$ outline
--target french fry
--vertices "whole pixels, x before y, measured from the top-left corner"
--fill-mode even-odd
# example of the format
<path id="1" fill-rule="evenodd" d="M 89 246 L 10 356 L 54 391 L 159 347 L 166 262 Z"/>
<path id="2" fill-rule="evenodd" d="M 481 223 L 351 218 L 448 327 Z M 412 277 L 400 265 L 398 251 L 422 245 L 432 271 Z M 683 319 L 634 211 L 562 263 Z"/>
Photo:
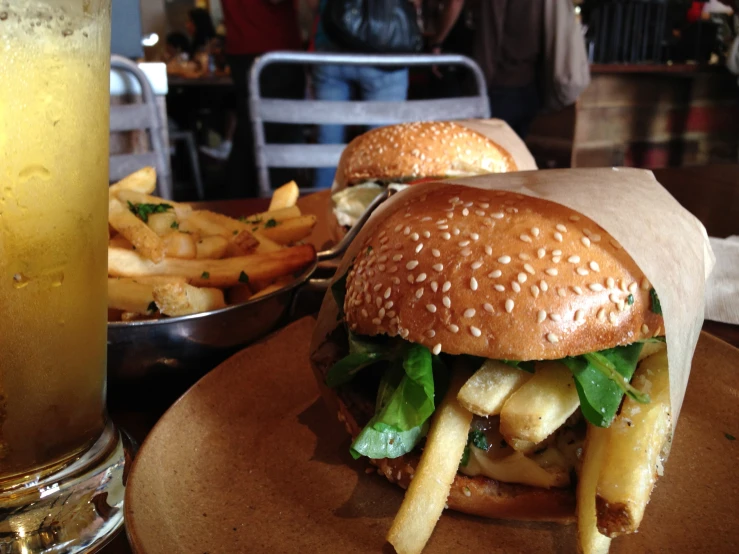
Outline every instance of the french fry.
<path id="1" fill-rule="evenodd" d="M 271 284 L 265 287 L 260 289 L 259 291 L 252 295 L 251 299 L 262 297 L 282 289 L 294 280 L 290 277 L 281 277 Z"/>
<path id="2" fill-rule="evenodd" d="M 166 211 L 168 212 L 155 213 L 148 216 L 147 224 L 155 233 L 161 237 L 165 236 L 175 231 L 178 225 L 176 213 L 172 211 Z"/>
<path id="3" fill-rule="evenodd" d="M 663 342 L 647 342 L 643 344 L 642 349 L 640 353 L 638 361 L 640 362 L 644 359 L 665 349 L 666 349 L 666 344 Z"/>
<path id="4" fill-rule="evenodd" d="M 579 399 L 572 374 L 564 364 L 554 362 L 537 363 L 534 375 L 506 400 L 500 414 L 500 430 L 505 439 L 514 449 L 525 452 L 531 451 L 534 446 L 542 441 L 562 425 L 579 406 Z"/>
<path id="5" fill-rule="evenodd" d="M 259 245 L 256 251 L 259 253 L 264 253 L 275 252 L 283 249 L 283 246 L 275 242 L 258 232 L 253 233 L 255 238 L 259 241 Z"/>
<path id="6" fill-rule="evenodd" d="M 264 253 L 273 252 L 279 250 L 281 246 L 263 235 L 259 232 L 253 232 L 254 226 L 221 214 L 204 210 L 198 212 L 198 217 L 207 220 L 212 224 L 227 229 L 227 233 L 223 235 L 248 253 L 255 249 L 257 253 Z M 220 234 L 218 233 L 206 233 L 209 234 Z M 255 240 L 259 243 L 254 245 Z"/>
<path id="7" fill-rule="evenodd" d="M 159 314 L 155 313 L 147 315 L 134 312 L 122 312 L 120 320 L 124 322 L 129 322 L 151 320 L 155 320 L 160 318 Z"/>
<path id="8" fill-rule="evenodd" d="M 302 245 L 283 249 L 277 252 L 265 254 L 259 254 L 219 260 L 186 260 L 167 258 L 158 263 L 153 262 L 134 251 L 109 247 L 108 254 L 108 266 L 109 276 L 136 277 L 150 275 L 162 275 L 183 276 L 193 285 L 225 288 L 248 282 L 249 278 L 259 279 L 272 279 L 297 272 L 315 260 L 315 249 L 310 245 Z"/>
<path id="9" fill-rule="evenodd" d="M 283 185 L 274 191 L 272 197 L 269 208 L 270 211 L 291 207 L 295 205 L 299 196 L 299 189 L 295 181 L 291 181 Z"/>
<path id="10" fill-rule="evenodd" d="M 202 237 L 211 236 L 221 236 L 227 239 L 231 238 L 234 234 L 228 228 L 215 221 L 209 216 L 209 212 L 198 210 L 192 212 L 184 218 L 185 220 L 186 230 L 190 231 L 191 228 L 197 231 Z M 180 226 L 181 230 L 183 225 L 181 222 Z"/>
<path id="11" fill-rule="evenodd" d="M 226 292 L 227 302 L 230 304 L 239 304 L 243 303 L 247 301 L 252 297 L 253 293 L 249 285 L 244 284 L 229 288 Z"/>
<path id="12" fill-rule="evenodd" d="M 165 252 L 165 247 L 160 237 L 153 231 L 140 219 L 136 216 L 117 198 L 111 197 L 109 201 L 109 223 L 122 235 L 143 255 L 156 262 L 160 261 L 164 258 Z"/>
<path id="13" fill-rule="evenodd" d="M 125 177 L 116 183 L 110 186 L 109 190 L 109 194 L 116 194 L 122 190 L 128 190 L 148 194 L 153 193 L 156 187 L 156 172 L 155 168 L 149 166 L 141 169 Z"/>
<path id="14" fill-rule="evenodd" d="M 179 316 L 186 315 L 219 309 L 226 306 L 223 293 L 219 288 L 199 288 L 183 283 L 168 283 L 166 284 L 153 285 L 153 298 L 162 314 L 170 316 Z"/>
<path id="15" fill-rule="evenodd" d="M 229 242 L 225 237 L 215 235 L 202 238 L 196 243 L 197 254 L 195 258 L 202 259 L 221 259 L 225 256 L 229 246 Z"/>
<path id="16" fill-rule="evenodd" d="M 472 418 L 472 414 L 461 406 L 457 399 L 458 392 L 469 376 L 467 372 L 456 370 L 453 375 L 449 388 L 441 404 L 436 410 L 420 461 L 387 537 L 388 541 L 394 546 L 398 554 L 420 554 L 429 539 L 444 508 L 465 447 Z"/>
<path id="17" fill-rule="evenodd" d="M 108 278 L 108 308 L 119 310 L 126 312 L 133 312 L 141 314 L 147 314 L 155 310 L 150 309 L 154 300 L 152 292 L 152 285 L 139 283 L 132 279 L 120 278 Z"/>
<path id="18" fill-rule="evenodd" d="M 245 254 L 249 253 L 257 249 L 261 243 L 259 241 L 250 231 L 243 230 L 234 235 L 230 242 Z"/>
<path id="19" fill-rule="evenodd" d="M 302 214 L 298 206 L 296 204 L 295 206 L 254 214 L 243 219 L 243 221 L 239 220 L 238 221 L 247 225 L 252 229 L 256 226 L 260 225 L 262 226 L 271 220 L 278 222 L 300 217 Z"/>
<path id="20" fill-rule="evenodd" d="M 462 387 L 458 396 L 461 405 L 476 415 L 485 416 L 498 415 L 507 399 L 530 378 L 531 374 L 498 361 L 488 359 Z"/>
<path id="21" fill-rule="evenodd" d="M 129 249 L 133 249 L 133 245 L 124 237 L 120 235 L 116 235 L 116 236 L 110 239 L 108 243 L 109 247 L 115 247 Z"/>
<path id="22" fill-rule="evenodd" d="M 261 235 L 279 244 L 285 245 L 293 243 L 303 239 L 309 235 L 316 223 L 316 216 L 312 215 L 306 215 L 296 218 L 290 219 L 277 223 L 273 226 L 265 226 L 260 232 Z"/>
<path id="23" fill-rule="evenodd" d="M 154 196 L 133 190 L 123 189 L 116 192 L 112 196 L 117 198 L 127 206 L 129 202 L 134 205 L 139 204 L 164 204 L 172 206 L 173 210 L 178 218 L 183 218 L 193 211 L 190 205 L 175 202 L 167 200 Z"/>
<path id="24" fill-rule="evenodd" d="M 597 484 L 608 440 L 608 430 L 588 424 L 586 437 L 583 448 L 584 457 L 577 488 L 577 518 L 578 550 L 580 554 L 607 554 L 610 546 L 611 539 L 598 532 L 595 501 Z"/>
<path id="25" fill-rule="evenodd" d="M 608 429 L 608 444 L 606 448 L 597 486 L 596 504 L 598 527 L 601 533 L 610 537 L 636 532 L 640 524 L 661 466 L 661 454 L 668 443 L 671 431 L 671 421 L 667 351 L 663 350 L 643 360 L 639 365 L 632 380 L 632 385 L 642 392 L 649 392 L 650 404 L 641 404 L 630 398 L 625 398 L 620 413 Z"/>
<path id="26" fill-rule="evenodd" d="M 197 257 L 197 249 L 196 244 L 192 236 L 186 233 L 177 231 L 169 234 L 162 239 L 165 246 L 165 252 L 167 257 L 183 259 L 193 259 Z"/>

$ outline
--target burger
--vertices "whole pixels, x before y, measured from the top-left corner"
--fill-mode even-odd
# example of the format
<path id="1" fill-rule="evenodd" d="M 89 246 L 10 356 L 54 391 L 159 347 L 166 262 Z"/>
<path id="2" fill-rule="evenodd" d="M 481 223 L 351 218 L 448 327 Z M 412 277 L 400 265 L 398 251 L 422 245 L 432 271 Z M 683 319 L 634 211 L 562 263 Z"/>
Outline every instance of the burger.
<path id="1" fill-rule="evenodd" d="M 641 270 L 616 240 L 590 218 L 554 202 L 506 191 L 485 190 L 461 185 L 436 184 L 404 200 L 400 196 L 377 217 L 347 271 L 332 286 L 340 320 L 335 329 L 313 340 L 312 365 L 326 398 L 352 436 L 351 455 L 368 458 L 389 481 L 409 489 L 394 530 L 415 486 L 423 488 L 421 473 L 439 472 L 423 482 L 441 487 L 439 513 L 433 513 L 433 494 L 421 495 L 407 524 L 429 517 L 432 529 L 443 507 L 490 518 L 568 523 L 580 518 L 587 502 L 600 538 L 636 531 L 669 441 L 670 418 L 663 320 L 658 296 Z M 648 452 L 634 456 L 634 467 L 617 477 L 611 488 L 629 495 L 623 502 L 595 492 L 579 501 L 576 487 L 583 489 L 584 460 L 597 449 L 584 446 L 602 431 L 625 431 L 624 441 L 633 440 L 632 426 L 649 412 L 653 417 Z M 442 419 L 453 412 L 462 421 L 463 437 L 440 439 Z M 592 478 L 608 490 L 603 480 L 609 464 L 601 459 Z M 403 553 L 402 541 L 391 531 L 391 542 Z M 446 478 L 439 464 L 452 467 Z"/>
<path id="2" fill-rule="evenodd" d="M 510 172 L 518 169 L 513 157 L 503 147 L 484 135 L 455 122 L 416 122 L 394 125 L 370 130 L 351 141 L 343 151 L 332 188 L 332 226 L 337 239 L 341 237 L 348 228 L 352 227 L 372 201 L 377 196 L 388 186 L 398 190 L 410 184 L 443 178 L 469 176 L 490 173 Z"/>

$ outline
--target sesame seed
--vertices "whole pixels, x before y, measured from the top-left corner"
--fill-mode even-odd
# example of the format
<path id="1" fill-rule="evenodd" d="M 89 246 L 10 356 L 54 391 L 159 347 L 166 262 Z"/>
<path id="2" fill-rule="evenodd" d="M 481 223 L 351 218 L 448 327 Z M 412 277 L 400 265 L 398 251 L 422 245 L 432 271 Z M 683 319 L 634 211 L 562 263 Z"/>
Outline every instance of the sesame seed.
<path id="1" fill-rule="evenodd" d="M 444 230 L 448 230 L 449 226 L 446 224 L 445 224 L 438 225 L 437 229 L 444 231 Z"/>
<path id="2" fill-rule="evenodd" d="M 582 309 L 579 309 L 575 312 L 573 320 L 577 322 L 580 322 L 584 320 L 584 313 Z"/>
<path id="3" fill-rule="evenodd" d="M 559 232 L 555 232 L 554 234 L 554 238 L 557 242 L 561 242 L 563 241 L 563 237 L 561 233 Z"/>
<path id="4" fill-rule="evenodd" d="M 559 287 L 557 290 L 557 292 L 558 296 L 563 297 L 567 296 L 566 295 L 566 289 L 563 287 Z"/>
<path id="5" fill-rule="evenodd" d="M 559 340 L 558 336 L 556 334 L 552 333 L 548 333 L 546 337 L 549 342 L 552 343 L 557 343 Z"/>
<path id="6" fill-rule="evenodd" d="M 543 248 L 539 248 L 537 252 L 537 256 L 539 259 L 543 258 L 546 254 L 546 249 L 542 247 Z"/>
<path id="7" fill-rule="evenodd" d="M 575 222 L 579 221 L 580 219 L 580 217 L 576 215 L 571 215 L 570 217 L 569 215 L 569 220 Z"/>
<path id="8" fill-rule="evenodd" d="M 387 259 L 387 255 L 384 255 L 378 258 L 378 262 L 386 262 L 388 258 Z"/>
<path id="9" fill-rule="evenodd" d="M 615 280 L 612 278 L 614 277 L 608 277 L 606 281 L 607 287 L 608 288 L 610 289 L 615 287 Z"/>
<path id="10" fill-rule="evenodd" d="M 410 232 L 410 227 L 406 226 L 403 231 L 404 235 L 409 235 L 411 231 Z"/>
<path id="11" fill-rule="evenodd" d="M 464 311 L 463 316 L 466 318 L 472 318 L 476 314 L 476 310 L 473 308 L 469 308 Z"/>
<path id="12" fill-rule="evenodd" d="M 379 264 L 377 267 L 378 271 L 383 272 L 385 271 L 386 267 L 384 264 Z"/>
<path id="13" fill-rule="evenodd" d="M 643 324 L 641 328 L 642 333 L 646 335 L 647 334 L 649 333 L 649 329 L 647 325 L 645 324 Z"/>
<path id="14" fill-rule="evenodd" d="M 551 276 L 555 276 L 558 275 L 558 270 L 555 268 L 549 268 L 545 270 L 545 273 Z"/>
<path id="15" fill-rule="evenodd" d="M 437 292 L 438 288 L 438 284 L 436 281 L 432 281 L 430 284 L 430 288 L 431 288 L 433 292 Z"/>
<path id="16" fill-rule="evenodd" d="M 518 274 L 517 278 L 519 283 L 523 283 L 526 282 L 527 278 L 527 274 L 522 272 Z"/>
<path id="17" fill-rule="evenodd" d="M 486 246 L 485 247 L 485 253 L 488 255 L 492 255 L 493 251 L 492 247 L 488 245 Z"/>
<path id="18" fill-rule="evenodd" d="M 597 319 L 602 322 L 604 322 L 606 318 L 605 313 L 605 308 L 601 308 L 598 312 L 597 315 Z"/>
<path id="19" fill-rule="evenodd" d="M 447 327 L 448 330 L 453 333 L 457 333 L 459 331 L 459 327 L 455 324 L 449 324 Z"/>
<path id="20" fill-rule="evenodd" d="M 597 283 L 593 283 L 588 285 L 588 287 L 591 291 L 596 292 L 600 292 L 604 290 L 604 288 L 601 284 Z"/>
<path id="21" fill-rule="evenodd" d="M 445 232 L 441 234 L 442 238 L 446 240 L 450 240 L 451 238 L 451 237 L 450 233 L 446 232 Z"/>
<path id="22" fill-rule="evenodd" d="M 419 253 L 423 248 L 424 247 L 423 243 L 419 243 L 416 247 L 415 249 L 415 253 Z"/>
<path id="23" fill-rule="evenodd" d="M 540 291 L 539 287 L 536 285 L 532 285 L 530 288 L 531 291 L 533 296 L 536 298 L 538 298 Z"/>
<path id="24" fill-rule="evenodd" d="M 389 273 L 393 273 L 397 272 L 398 268 L 397 266 L 393 266 L 389 269 Z"/>
<path id="25" fill-rule="evenodd" d="M 406 269 L 411 270 L 415 269 L 419 264 L 420 263 L 416 260 L 410 260 L 406 265 Z"/>
<path id="26" fill-rule="evenodd" d="M 386 310 L 384 309 L 386 308 L 380 308 L 378 312 L 378 316 L 380 319 L 384 318 Z"/>
<path id="27" fill-rule="evenodd" d="M 489 215 L 492 215 L 490 216 L 496 219 L 502 219 L 504 216 L 505 215 L 501 212 L 496 212 Z"/>
<path id="28" fill-rule="evenodd" d="M 494 311 L 494 310 L 493 306 L 489 303 L 484 303 L 483 306 L 484 310 L 490 313 L 493 313 Z"/>
<path id="29" fill-rule="evenodd" d="M 547 316 L 547 312 L 543 310 L 540 310 L 537 315 L 537 322 L 540 323 L 544 322 L 546 320 Z"/>
<path id="30" fill-rule="evenodd" d="M 462 211 L 462 215 L 465 217 L 467 217 L 469 214 L 469 210 L 468 208 L 464 208 Z"/>
<path id="31" fill-rule="evenodd" d="M 393 301 L 389 301 L 387 302 L 386 302 L 384 307 L 385 307 L 386 310 L 390 310 L 393 307 L 394 303 Z"/>
<path id="32" fill-rule="evenodd" d="M 518 256 L 520 260 L 527 261 L 531 259 L 531 258 L 528 254 L 524 253 L 519 253 Z"/>
<path id="33" fill-rule="evenodd" d="M 397 254 L 393 256 L 392 260 L 396 262 L 397 262 L 402 260 L 403 256 L 402 254 Z"/>
<path id="34" fill-rule="evenodd" d="M 470 280 L 470 286 L 471 290 L 475 291 L 478 290 L 478 283 L 477 281 L 473 276 Z"/>
<path id="35" fill-rule="evenodd" d="M 486 215 L 484 210 L 476 210 L 475 213 L 477 215 L 481 217 Z"/>
<path id="36" fill-rule="evenodd" d="M 401 223 L 395 227 L 394 232 L 398 232 L 403 228 L 403 224 Z"/>
<path id="37" fill-rule="evenodd" d="M 600 270 L 599 264 L 597 262 L 593 261 L 592 260 L 589 264 L 590 269 L 596 272 L 599 272 Z"/>
<path id="38" fill-rule="evenodd" d="M 415 279 L 413 275 L 411 274 L 410 273 L 407 277 L 407 281 L 412 284 L 413 283 L 415 282 Z"/>
<path id="39" fill-rule="evenodd" d="M 485 202 L 479 202 L 478 205 L 480 208 L 487 209 L 490 207 L 489 203 Z"/>
<path id="40" fill-rule="evenodd" d="M 416 241 L 418 241 L 420 237 L 419 238 L 419 234 L 414 232 L 414 233 L 410 235 L 411 240 Z"/>
<path id="41" fill-rule="evenodd" d="M 443 285 L 442 288 L 442 292 L 446 292 L 450 290 L 451 286 L 451 282 L 450 281 L 446 281 Z"/>
<path id="42" fill-rule="evenodd" d="M 459 244 L 460 247 L 465 247 L 469 245 L 470 243 L 470 241 L 468 240 L 463 240 L 465 241 L 460 241 Z"/>
<path id="43" fill-rule="evenodd" d="M 383 300 L 379 295 L 377 298 L 376 296 L 375 303 L 376 305 L 379 309 L 381 307 Z"/>
<path id="44" fill-rule="evenodd" d="M 472 269 L 475 270 L 479 269 L 483 264 L 484 263 L 480 260 L 477 261 L 472 263 L 471 266 Z"/>
<path id="45" fill-rule="evenodd" d="M 589 237 L 593 234 L 591 230 L 587 228 L 583 228 L 582 233 L 588 237 Z"/>
<path id="46" fill-rule="evenodd" d="M 442 305 L 443 303 L 444 307 L 449 308 L 451 307 L 451 301 L 449 297 L 448 296 L 444 296 L 442 299 Z"/>
<path id="47" fill-rule="evenodd" d="M 514 301 L 511 299 L 507 299 L 505 302 L 505 309 L 507 313 L 511 313 L 514 307 Z"/>
<path id="48" fill-rule="evenodd" d="M 389 239 L 388 237 L 384 237 L 379 240 L 380 244 L 384 244 L 389 241 Z"/>
<path id="49" fill-rule="evenodd" d="M 526 234 L 521 234 L 519 238 L 524 242 L 531 243 L 532 241 L 531 237 Z"/>
<path id="50" fill-rule="evenodd" d="M 438 264 L 434 264 L 431 268 L 438 272 L 439 272 L 443 271 L 444 267 L 443 264 L 439 263 Z"/>
<path id="51" fill-rule="evenodd" d="M 402 338 L 406 338 L 409 334 L 409 330 L 405 328 L 399 328 L 398 331 L 398 333 Z"/>
<path id="52" fill-rule="evenodd" d="M 552 259 L 553 262 L 555 263 L 559 263 L 561 261 L 561 257 L 559 256 L 554 256 Z"/>
<path id="53" fill-rule="evenodd" d="M 467 248 L 464 248 L 460 253 L 461 256 L 466 257 L 470 256 L 472 252 L 471 249 Z"/>
<path id="54" fill-rule="evenodd" d="M 531 234 L 535 237 L 538 237 L 540 233 L 540 232 L 539 228 L 535 227 L 534 226 L 531 230 Z"/>
<path id="55" fill-rule="evenodd" d="M 400 284 L 400 279 L 398 277 L 394 277 L 390 280 L 392 280 L 393 284 L 398 285 Z M 397 269 L 396 267 L 395 269 Z"/>
<path id="56" fill-rule="evenodd" d="M 381 324 L 381 320 L 378 318 L 374 318 L 373 317 L 372 322 L 375 325 L 379 325 Z"/>
<path id="57" fill-rule="evenodd" d="M 418 289 L 415 294 L 416 298 L 419 299 L 423 296 L 424 290 L 424 288 L 422 287 Z"/>
<path id="58" fill-rule="evenodd" d="M 562 320 L 562 319 L 561 315 L 557 314 L 550 314 L 550 319 L 555 322 L 561 322 Z"/>
<path id="59" fill-rule="evenodd" d="M 589 248 L 591 246 L 591 242 L 589 238 L 585 236 L 584 236 L 580 238 L 583 245 Z"/>
<path id="60" fill-rule="evenodd" d="M 425 281 L 427 277 L 426 273 L 420 273 L 416 279 L 416 282 L 420 282 L 418 283 Z"/>
<path id="61" fill-rule="evenodd" d="M 619 312 L 623 312 L 625 308 L 625 304 L 624 300 L 620 299 L 617 303 L 618 308 Z"/>
<path id="62" fill-rule="evenodd" d="M 441 219 L 435 222 L 437 223 L 435 224 L 439 225 L 447 223 L 447 220 L 445 219 Z"/>
<path id="63" fill-rule="evenodd" d="M 360 313 L 361 313 L 362 317 L 366 318 L 368 317 L 368 313 L 366 309 L 362 309 Z"/>
<path id="64" fill-rule="evenodd" d="M 545 280 L 541 280 L 539 284 L 539 286 L 542 292 L 547 292 L 548 290 L 548 285 L 546 281 Z"/>
<path id="65" fill-rule="evenodd" d="M 472 232 L 474 233 L 470 233 L 470 238 L 475 241 L 479 240 L 479 234 Z"/>
<path id="66" fill-rule="evenodd" d="M 488 274 L 488 277 L 493 278 L 498 278 L 502 275 L 502 271 L 498 269 L 497 269 Z"/>
<path id="67" fill-rule="evenodd" d="M 438 258 L 441 255 L 439 250 L 437 249 L 433 249 L 431 250 L 432 256 L 433 256 Z"/>
<path id="68" fill-rule="evenodd" d="M 482 334 L 480 329 L 474 326 L 470 326 L 470 330 L 471 334 L 475 337 L 480 337 L 481 335 Z"/>
<path id="69" fill-rule="evenodd" d="M 578 295 L 582 295 L 583 293 L 582 288 L 579 286 L 573 286 L 573 291 Z"/>
<path id="70" fill-rule="evenodd" d="M 382 285 L 380 282 L 373 287 L 373 291 L 375 292 L 379 291 L 382 286 Z"/>
<path id="71" fill-rule="evenodd" d="M 565 225 L 561 224 L 557 224 L 555 227 L 557 230 L 563 233 L 567 232 L 567 228 Z"/>
<path id="72" fill-rule="evenodd" d="M 628 289 L 626 283 L 624 279 L 621 279 L 619 285 L 620 290 L 621 290 L 624 292 L 628 292 Z"/>
<path id="73" fill-rule="evenodd" d="M 443 346 L 439 343 L 438 343 L 433 347 L 432 352 L 435 355 L 439 355 L 441 351 L 442 347 Z"/>
<path id="74" fill-rule="evenodd" d="M 510 263 L 511 259 L 511 257 L 506 255 L 499 257 L 498 260 L 499 263 L 506 264 Z"/>
<path id="75" fill-rule="evenodd" d="M 460 234 L 460 230 L 459 229 L 455 227 L 452 231 L 452 234 L 456 236 L 458 236 Z"/>
<path id="76" fill-rule="evenodd" d="M 525 271 L 531 275 L 534 275 L 535 273 L 534 267 L 527 263 L 523 265 L 525 266 L 524 267 Z"/>
<path id="77" fill-rule="evenodd" d="M 495 284 L 497 285 L 494 285 L 495 290 L 501 292 L 505 291 L 505 289 L 504 285 L 499 284 Z"/>
<path id="78" fill-rule="evenodd" d="M 593 243 L 594 242 L 599 242 L 601 239 L 601 235 L 597 234 L 592 234 L 590 237 Z"/>
<path id="79" fill-rule="evenodd" d="M 615 324 L 617 321 L 617 317 L 615 312 L 610 312 L 609 315 L 609 321 L 613 324 Z"/>
<path id="80" fill-rule="evenodd" d="M 646 277 L 642 279 L 641 284 L 641 289 L 647 291 L 645 290 L 649 290 L 650 286 L 650 284 Z"/>
<path id="81" fill-rule="evenodd" d="M 632 294 L 636 294 L 637 288 L 637 284 L 635 281 L 628 286 L 628 292 L 630 292 Z"/>
<path id="82" fill-rule="evenodd" d="M 575 264 L 580 262 L 580 257 L 576 255 L 572 255 L 574 256 L 570 256 L 567 261 L 570 263 L 571 263 Z"/>
<path id="83" fill-rule="evenodd" d="M 428 311 L 431 313 L 436 313 L 437 309 L 435 305 L 433 304 L 427 304 L 426 307 L 427 311 Z"/>
<path id="84" fill-rule="evenodd" d="M 578 273 L 578 274 L 584 276 L 589 274 L 589 272 L 587 269 L 580 267 L 575 271 Z"/>
<path id="85" fill-rule="evenodd" d="M 616 249 L 620 251 L 621 247 L 619 243 L 612 239 L 608 242 Z"/>

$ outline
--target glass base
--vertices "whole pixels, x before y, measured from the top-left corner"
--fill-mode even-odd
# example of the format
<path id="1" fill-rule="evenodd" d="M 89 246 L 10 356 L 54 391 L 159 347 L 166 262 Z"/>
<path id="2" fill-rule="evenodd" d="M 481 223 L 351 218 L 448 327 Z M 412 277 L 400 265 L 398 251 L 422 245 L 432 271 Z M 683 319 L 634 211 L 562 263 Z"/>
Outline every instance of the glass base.
<path id="1" fill-rule="evenodd" d="M 109 421 L 101 436 L 86 453 L 59 471 L 28 482 L 23 486 L 0 492 L 0 554 L 13 554 L 95 552 L 110 541 L 122 527 L 125 484 L 133 453 L 133 444 L 125 434 L 121 434 Z"/>

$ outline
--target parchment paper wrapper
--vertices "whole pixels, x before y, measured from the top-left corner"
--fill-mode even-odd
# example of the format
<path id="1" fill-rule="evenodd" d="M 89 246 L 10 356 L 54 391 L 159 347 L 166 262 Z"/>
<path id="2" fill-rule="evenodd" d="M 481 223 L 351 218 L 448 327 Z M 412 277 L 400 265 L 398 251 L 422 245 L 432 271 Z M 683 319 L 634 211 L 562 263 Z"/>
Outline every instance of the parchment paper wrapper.
<path id="1" fill-rule="evenodd" d="M 673 425 L 677 422 L 688 382 L 692 358 L 704 318 L 704 297 L 705 283 L 714 265 L 714 258 L 704 226 L 677 202 L 657 181 L 650 171 L 626 168 L 597 168 L 515 172 L 444 181 L 490 190 L 507 190 L 556 202 L 579 212 L 595 221 L 616 239 L 632 257 L 658 292 L 664 317 L 668 354 Z M 345 273 L 366 238 L 383 218 L 384 214 L 406 200 L 423 194 L 440 186 L 437 182 L 411 187 L 395 195 L 377 209 L 348 250 L 336 274 L 337 278 Z M 330 291 L 324 299 L 311 346 L 311 353 L 318 348 L 328 333 L 336 328 L 338 309 Z"/>
<path id="2" fill-rule="evenodd" d="M 508 151 L 513 158 L 519 171 L 534 170 L 538 168 L 533 156 L 522 140 L 505 121 L 498 119 L 471 119 L 467 120 L 456 121 L 456 123 L 471 129 L 489 138 Z"/>

